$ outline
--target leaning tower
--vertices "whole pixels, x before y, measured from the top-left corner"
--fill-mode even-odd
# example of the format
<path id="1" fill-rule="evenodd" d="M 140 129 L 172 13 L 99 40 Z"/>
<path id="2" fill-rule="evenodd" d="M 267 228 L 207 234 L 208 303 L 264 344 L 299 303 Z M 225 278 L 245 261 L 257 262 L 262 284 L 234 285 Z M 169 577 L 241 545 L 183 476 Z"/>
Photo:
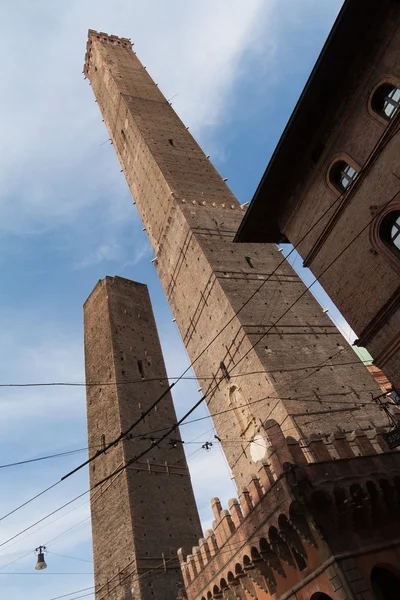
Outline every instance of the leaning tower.
<path id="1" fill-rule="evenodd" d="M 373 400 L 382 392 L 274 244 L 237 244 L 232 241 L 243 215 L 241 206 L 138 59 L 129 40 L 90 30 L 84 67 L 154 251 L 154 264 L 213 417 L 213 421 L 240 492 L 240 503 L 232 499 L 229 512 L 214 498 L 215 526 L 187 557 L 181 553 L 181 564 L 189 600 L 226 597 L 248 600 L 257 598 L 371 600 L 371 584 L 367 582 L 368 552 L 392 559 L 400 524 L 390 522 L 397 499 L 400 463 L 396 454 L 389 453 L 380 428 L 388 422 Z M 390 481 L 383 475 L 390 470 Z"/>

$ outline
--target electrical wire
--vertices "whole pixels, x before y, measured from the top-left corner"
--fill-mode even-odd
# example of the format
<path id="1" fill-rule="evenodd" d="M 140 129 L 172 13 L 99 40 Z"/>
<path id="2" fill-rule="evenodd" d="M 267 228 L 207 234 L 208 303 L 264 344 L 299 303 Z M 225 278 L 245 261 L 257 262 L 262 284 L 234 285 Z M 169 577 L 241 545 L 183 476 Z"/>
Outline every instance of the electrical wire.
<path id="1" fill-rule="evenodd" d="M 290 255 L 304 240 L 326 215 L 330 211 L 334 204 L 340 200 L 343 194 L 341 194 L 323 213 L 310 228 L 288 254 L 276 267 L 248 298 L 215 336 L 210 341 L 183 372 L 153 403 L 142 417 L 131 425 L 127 431 L 121 433 L 116 440 L 112 441 L 103 449 L 91 457 L 84 463 L 76 468 L 76 470 L 70 472 L 64 477 L 68 477 L 81 468 L 97 458 L 97 456 L 103 453 L 113 446 L 117 442 L 124 437 L 143 419 L 145 415 L 149 414 L 155 407 L 188 372 L 214 342 L 237 317 L 240 312 L 245 308 L 268 281 L 288 259 Z"/>
<path id="2" fill-rule="evenodd" d="M 0 575 L 28 575 L 37 576 L 48 575 L 46 576 L 55 575 L 92 575 L 93 577 L 94 573 L 92 572 L 47 572 L 43 573 L 33 572 L 0 572 Z"/>
<path id="3" fill-rule="evenodd" d="M 89 524 L 90 516 L 89 516 L 74 525 L 60 534 L 49 540 L 43 545 L 48 546 L 57 542 L 71 534 L 75 533 L 75 529 L 85 522 L 89 522 L 86 524 Z M 73 508 L 73 509 L 54 519 L 43 527 L 46 527 L 58 520 L 62 518 L 81 507 L 89 502 L 89 500 Z M 26 554 L 9 563 L 0 567 L 0 570 L 5 568 L 11 564 L 13 564 L 31 554 L 31 551 Z M 201 447 L 190 454 L 186 458 L 186 462 L 190 462 L 191 459 L 196 455 L 202 452 Z M 207 434 L 212 430 L 208 430 L 200 434 L 191 441 L 194 442 L 200 437 Z M 49 515 L 46 515 L 45 519 L 66 506 L 64 505 Z M 43 521 L 44 519 L 42 519 L 26 529 L 30 529 L 37 524 Z M 84 494 L 80 495 L 67 504 L 70 504 L 76 500 Z M 13 537 L 18 537 L 27 530 L 25 530 Z M 25 537 L 21 539 L 24 539 L 34 534 L 32 533 Z M 14 544 L 20 542 L 22 540 L 18 540 L 18 542 L 14 542 Z M 33 532 L 36 536 L 37 531 Z M 7 547 L 11 547 L 13 544 L 11 544 Z M 89 490 L 84 493 L 87 493 L 91 490 Z M 170 466 L 175 466 L 174 464 Z M 12 538 L 9 540 L 10 542 Z M 178 463 L 175 464 L 178 465 Z M 92 500 L 93 503 L 93 497 Z"/>
<path id="4" fill-rule="evenodd" d="M 2 544 L 0 544 L 0 546 L 4 545 L 5 544 L 13 539 L 17 537 L 29 529 L 33 527 L 37 524 L 41 522 L 56 512 L 57 512 L 69 504 L 70 504 L 87 493 L 95 488 L 97 486 L 93 486 L 91 489 L 77 497 L 72 500 L 48 515 L 47 515 L 38 521 L 21 532 L 20 532 Z M 228 442 L 234 442 L 241 443 L 244 441 L 248 443 L 253 440 L 228 440 Z M 29 552 L 29 553 L 17 559 L 13 563 L 31 554 L 31 552 Z M 273 411 L 276 405 L 271 409 L 270 413 L 271 415 Z M 127 464 L 120 469 L 122 470 L 128 466 Z M 201 449 L 200 449 L 193 454 L 195 454 L 200 451 L 201 453 Z M 291 460 L 292 456 L 291 458 L 288 454 L 288 460 Z M 2 569 L 9 565 L 3 565 Z M 76 527 L 78 525 L 74 525 L 72 529 Z M 61 536 L 55 536 L 57 537 L 53 539 L 56 539 Z M 109 475 L 107 479 L 111 478 L 110 477 Z M 206 418 L 210 418 L 208 417 L 203 417 Z M 287 418 L 289 417 L 285 417 L 285 419 Z M 48 541 L 46 545 L 49 543 Z M 279 400 L 278 398 L 277 403 Z M 232 429 L 235 425 L 231 428 Z M 115 475 L 116 473 L 112 474 Z"/>
<path id="5" fill-rule="evenodd" d="M 196 359 L 197 361 L 200 355 L 195 359 L 195 361 L 194 360 L 190 366 L 189 366 L 187 370 L 190 368 L 191 368 L 191 367 L 194 363 L 195 362 L 196 362 Z M 195 409 L 190 409 L 192 410 L 188 412 L 190 413 L 187 413 L 187 416 L 191 414 L 191 412 Z M 320 276 L 321 277 L 326 271 L 326 270 L 324 271 L 323 272 Z M 259 341 L 266 335 L 265 333 L 260 339 Z M 209 346 L 208 346 L 202 351 L 204 352 Z M 195 407 L 197 407 L 199 403 L 197 403 L 196 402 Z M 307 291 L 309 290 L 311 286 L 308 287 L 306 291 Z M 221 335 L 219 334 L 223 331 L 222 330 L 220 331 L 218 335 Z M 214 340 L 212 340 L 210 344 L 213 343 Z M 242 310 L 244 307 L 244 306 L 240 309 Z M 345 251 L 347 248 L 344 249 L 344 250 Z M 314 281 L 312 285 L 315 283 Z M 238 313 L 235 314 L 235 315 L 236 316 Z M 374 149 L 372 150 L 375 150 L 375 146 Z M 316 282 L 318 279 L 317 277 Z M 264 280 L 263 285 L 265 282 Z M 149 451 L 151 448 L 150 446 Z M 341 255 L 340 253 L 339 257 Z M 176 380 L 179 381 L 179 380 L 180 379 Z M 314 223 L 314 225 L 313 228 L 315 225 Z M 297 246 L 299 245 L 298 243 Z M 287 258 L 286 256 L 286 258 L 285 261 Z M 236 364 L 235 367 L 237 366 Z M 187 372 L 186 370 L 185 373 Z M 181 377 L 180 380 L 182 377 L 181 375 Z M 80 590 L 83 591 L 85 590 Z M 51 599 L 54 600 L 56 599 Z M 299 243 L 301 243 L 300 241 Z M 284 314 L 286 314 L 285 312 Z M 202 399 L 201 400 L 202 402 Z"/>
<path id="6" fill-rule="evenodd" d="M 200 375 L 198 376 L 193 376 L 183 377 L 179 376 L 157 377 L 126 381 L 120 381 L 88 383 L 60 382 L 36 383 L 19 384 L 15 383 L 11 384 L 0 384 L 0 387 L 43 387 L 50 386 L 83 387 L 110 386 L 117 386 L 143 384 L 158 381 L 182 380 L 201 381 L 213 380 L 213 377 Z M 275 373 L 295 371 L 304 369 L 306 367 L 294 367 L 292 368 L 271 370 L 269 373 Z M 370 360 L 363 361 L 360 359 L 346 364 L 359 364 L 359 362 L 369 363 Z M 248 375 L 265 373 L 265 369 L 261 371 L 254 371 L 246 374 Z M 232 377 L 240 377 L 240 374 L 232 374 Z M 340 328 L 336 325 L 338 329 Z"/>
<path id="7" fill-rule="evenodd" d="M 213 339 L 188 367 L 179 378 L 166 389 L 145 412 L 142 416 L 133 423 L 126 431 L 121 433 L 116 439 L 94 455 L 84 463 L 63 477 L 60 481 L 62 481 L 93 460 L 99 455 L 117 443 L 142 421 L 145 416 L 157 405 L 180 379 L 181 379 L 216 338 L 215 336 Z M 366 229 L 376 217 L 374 216 L 362 229 L 341 251 L 327 266 L 322 272 L 283 313 L 279 318 L 252 346 L 239 360 L 232 368 L 236 368 L 238 365 L 248 354 L 289 311 L 336 261 Z M 157 442 L 158 443 L 162 441 L 171 433 L 178 428 L 180 424 L 184 422 L 209 395 L 213 394 L 223 379 L 223 377 L 215 386 L 200 398 L 189 411 L 162 436 Z M 112 473 L 95 485 L 97 487 L 146 454 L 153 448 L 153 444 L 128 461 L 125 466 L 119 467 Z M 216 336 L 220 335 L 224 329 L 250 301 L 267 280 L 267 278 L 248 299 L 234 316 Z M 393 196 L 380 210 L 380 212 L 400 193 L 396 192 Z M 38 495 L 41 495 L 59 483 L 57 482 Z M 23 506 L 22 505 L 8 514 L 11 514 Z M 1 546 L 11 540 L 7 540 Z M 282 262 L 288 259 L 286 257 Z M 307 234 L 312 230 L 312 227 Z"/>
<path id="8" fill-rule="evenodd" d="M 4 542 L 0 543 L 0 547 L 4 546 L 4 545 L 13 540 L 32 528 L 36 525 L 42 522 L 51 516 L 55 514 L 64 508 L 90 492 L 90 490 L 86 490 L 86 491 L 80 494 L 74 498 L 53 511 L 29 526 L 24 529 Z M 46 490 L 39 494 L 37 497 L 43 494 Z M 17 510 L 16 509 L 10 513 L 11 514 Z M 54 485 L 50 487 L 55 487 L 56 483 Z M 50 489 L 52 488 L 47 488 Z"/>
<path id="9" fill-rule="evenodd" d="M 74 455 L 88 450 L 87 446 L 86 448 L 77 449 L 55 454 L 34 458 L 6 464 L 0 465 L 0 469 L 4 469 L 6 468 L 18 466 L 30 463 L 32 463 L 55 458 Z"/>
<path id="10" fill-rule="evenodd" d="M 309 396 L 301 396 L 297 398 L 278 396 L 280 397 L 266 396 L 251 402 L 247 402 L 248 406 L 262 402 L 266 400 L 281 400 L 300 401 L 304 402 L 308 397 L 310 402 L 317 402 L 317 400 Z M 0 518 L 1 521 L 25 506 L 53 488 L 66 478 L 64 475 L 64 478 L 56 482 L 38 494 L 28 500 Z M 237 407 L 232 407 L 221 411 L 218 411 L 206 416 L 176 424 L 175 429 L 180 425 L 186 425 L 234 411 Z M 171 433 L 170 428 L 164 428 L 157 430 L 151 430 L 147 433 L 158 433 L 167 429 L 168 433 L 161 439 L 157 441 L 157 445 Z M 374 400 L 357 403 L 353 405 L 362 407 L 368 404 L 375 404 Z M 346 401 L 334 400 L 335 404 L 342 404 L 347 405 L 351 403 Z M 337 394 L 340 396 L 346 395 L 351 392 L 341 392 Z M 142 434 L 135 437 L 140 438 L 147 434 Z M 360 392 L 368 392 L 368 390 L 360 390 Z M 320 368 L 320 366 L 315 366 L 311 368 Z M 335 394 L 329 394 L 329 396 L 333 396 Z M 185 418 L 184 416 L 180 421 Z M 322 398 L 324 395 L 320 395 Z"/>
<path id="11" fill-rule="evenodd" d="M 300 295 L 267 330 L 265 333 L 260 336 L 256 342 L 252 344 L 251 348 L 238 360 L 231 370 L 237 367 L 244 359 L 268 333 L 296 304 L 309 290 L 345 252 L 354 242 L 370 225 L 377 216 L 373 216 L 361 230 L 350 241 L 328 265 Z M 180 424 L 183 421 L 209 396 L 215 392 L 221 382 L 223 381 L 224 377 L 222 377 L 213 388 L 207 391 L 182 418 L 170 428 L 169 432 L 163 435 L 157 442 L 160 442 L 176 429 Z M 129 461 L 128 460 L 127 466 L 151 450 L 152 446 L 150 447 Z M 96 487 L 107 481 L 107 478 L 111 477 L 119 472 L 124 467 L 119 467 L 111 475 L 97 483 Z M 381 207 L 380 212 L 399 195 L 399 190 L 390 199 L 390 200 Z M 326 360 L 331 360 L 331 356 Z"/>
<path id="12" fill-rule="evenodd" d="M 90 560 L 80 558 L 66 555 L 55 553 L 52 551 L 47 550 L 47 554 L 50 554 L 56 556 L 65 558 L 82 562 L 91 563 L 93 562 Z"/>

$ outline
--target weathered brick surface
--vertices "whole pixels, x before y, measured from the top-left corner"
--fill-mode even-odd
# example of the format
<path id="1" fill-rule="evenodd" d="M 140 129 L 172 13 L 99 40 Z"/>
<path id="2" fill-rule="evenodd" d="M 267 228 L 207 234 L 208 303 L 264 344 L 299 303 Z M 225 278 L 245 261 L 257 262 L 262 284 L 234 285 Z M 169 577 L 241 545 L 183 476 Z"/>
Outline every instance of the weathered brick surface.
<path id="1" fill-rule="evenodd" d="M 280 228 L 291 242 L 297 246 L 301 255 L 348 322 L 375 359 L 375 364 L 383 370 L 393 385 L 400 388 L 400 264 L 398 258 L 390 260 L 387 253 L 373 243 L 371 220 L 391 201 L 394 210 L 400 210 L 398 158 L 400 151 L 399 114 L 389 123 L 373 112 L 370 106 L 371 95 L 379 82 L 390 81 L 400 86 L 400 11 L 397 3 L 392 3 L 391 11 L 383 13 L 381 27 L 385 27 L 381 43 L 373 61 L 363 65 L 353 79 L 353 87 L 344 103 L 338 101 L 335 115 L 329 120 L 335 124 L 327 137 L 322 128 L 318 135 L 325 146 L 321 158 L 305 173 L 284 213 L 280 218 Z M 333 161 L 342 157 L 356 166 L 360 174 L 350 191 L 342 198 L 338 198 L 339 194 L 328 182 L 328 172 Z M 334 264 L 324 273 L 334 259 Z M 319 220 L 318 225 L 310 229 Z"/>
<path id="2" fill-rule="evenodd" d="M 168 440 L 153 449 L 144 457 L 114 478 L 102 484 L 91 493 L 91 503 L 96 599 L 118 600 L 132 597 L 147 600 L 176 598 L 183 583 L 176 552 L 182 545 L 190 549 L 198 540 L 201 530 L 186 462 L 181 443 L 174 448 Z M 104 443 L 109 443 L 130 426 L 167 387 L 166 373 L 155 323 L 146 286 L 118 277 L 106 277 L 97 284 L 84 306 L 86 379 L 88 386 L 87 397 L 88 436 L 91 457 Z M 126 439 L 94 460 L 90 466 L 90 484 L 94 485 L 151 444 L 152 431 L 168 427 L 177 420 L 169 392 L 161 403 L 132 431 L 134 439 Z M 179 439 L 179 432 L 174 432 L 173 438 Z M 150 575 L 144 574 L 154 568 Z"/>
<path id="3" fill-rule="evenodd" d="M 212 413 L 231 408 L 235 410 L 213 418 L 226 455 L 239 487 L 255 469 L 248 442 L 259 430 L 263 435 L 263 423 L 271 417 L 282 423 L 285 434 L 301 438 L 317 432 L 327 433 L 339 427 L 364 429 L 387 423 L 370 398 L 381 391 L 317 303 L 287 262 L 279 266 L 282 256 L 273 244 L 233 244 L 232 240 L 243 214 L 236 199 L 168 103 L 134 54 L 128 43 L 90 31 L 85 68 L 116 151 L 157 257 L 155 265 L 191 360 L 195 360 L 201 351 L 218 334 L 218 338 L 195 364 L 196 373 L 204 391 L 213 383 L 204 378 L 222 378 L 220 364 L 222 360 L 231 376 L 230 380 L 223 380 L 208 402 Z M 243 309 L 244 304 L 263 281 L 267 283 Z M 283 313 L 295 300 L 297 305 L 282 318 Z M 244 442 L 232 444 L 228 440 L 241 438 Z M 270 328 L 279 319 L 278 325 Z"/>

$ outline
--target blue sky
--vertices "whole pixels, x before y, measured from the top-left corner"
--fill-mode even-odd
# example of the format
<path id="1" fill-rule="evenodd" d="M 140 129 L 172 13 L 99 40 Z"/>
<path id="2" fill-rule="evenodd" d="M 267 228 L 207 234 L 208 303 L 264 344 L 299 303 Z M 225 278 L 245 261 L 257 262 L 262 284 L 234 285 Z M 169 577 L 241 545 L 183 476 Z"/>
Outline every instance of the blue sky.
<path id="1" fill-rule="evenodd" d="M 105 142 L 108 136 L 88 82 L 83 81 L 82 69 L 88 27 L 132 38 L 138 55 L 167 97 L 194 134 L 241 202 L 249 202 L 341 5 L 341 0 L 171 0 L 167 3 L 160 0 L 70 0 L 58 3 L 51 0 L 17 0 L 0 4 L 2 73 L 0 196 L 1 207 L 0 234 L 1 310 L 0 383 L 53 382 L 80 382 L 84 381 L 82 305 L 99 278 L 116 274 L 146 283 L 149 287 L 169 374 L 178 376 L 187 365 L 187 357 L 150 260 L 152 253 L 111 145 Z M 90 532 L 87 496 L 43 523 L 10 542 L 5 541 L 88 488 L 87 473 L 83 471 L 0 523 L 0 596 L 20 600 L 47 600 L 93 585 L 92 573 Z M 1 415 L 0 430 L 1 464 L 87 447 L 84 388 L 0 388 Z M 54 482 L 85 458 L 85 450 L 75 455 L 1 470 L 0 517 Z M 236 493 L 220 451 L 215 445 L 209 453 L 198 451 L 189 462 L 201 516 L 206 528 L 212 519 L 208 499 L 218 495 L 225 501 Z M 196 383 L 181 382 L 173 395 L 180 415 L 199 398 Z M 210 421 L 182 428 L 184 441 L 213 439 Z M 35 546 L 48 544 L 48 570 L 42 573 L 33 572 Z M 330 314 L 349 332 L 339 314 L 331 307 Z M 199 449 L 199 444 L 187 444 L 189 455 Z M 331 306 L 319 290 L 318 297 L 324 307 Z"/>

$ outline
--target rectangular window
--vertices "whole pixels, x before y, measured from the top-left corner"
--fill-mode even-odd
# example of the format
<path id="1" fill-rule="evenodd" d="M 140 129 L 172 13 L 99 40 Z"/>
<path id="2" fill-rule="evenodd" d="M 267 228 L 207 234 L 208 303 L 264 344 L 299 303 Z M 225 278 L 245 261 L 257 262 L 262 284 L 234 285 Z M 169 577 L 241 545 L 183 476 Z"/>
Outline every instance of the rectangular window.
<path id="1" fill-rule="evenodd" d="M 138 360 L 137 363 L 140 376 L 144 379 L 145 377 L 143 361 L 142 360 Z"/>
<path id="2" fill-rule="evenodd" d="M 231 381 L 230 380 L 230 376 L 228 371 L 223 361 L 222 363 L 221 361 L 220 366 L 221 370 L 224 377 L 227 382 Z"/>
<path id="3" fill-rule="evenodd" d="M 249 257 L 245 257 L 246 262 L 247 262 L 250 267 L 250 268 L 254 268 L 254 266 L 251 258 Z"/>

